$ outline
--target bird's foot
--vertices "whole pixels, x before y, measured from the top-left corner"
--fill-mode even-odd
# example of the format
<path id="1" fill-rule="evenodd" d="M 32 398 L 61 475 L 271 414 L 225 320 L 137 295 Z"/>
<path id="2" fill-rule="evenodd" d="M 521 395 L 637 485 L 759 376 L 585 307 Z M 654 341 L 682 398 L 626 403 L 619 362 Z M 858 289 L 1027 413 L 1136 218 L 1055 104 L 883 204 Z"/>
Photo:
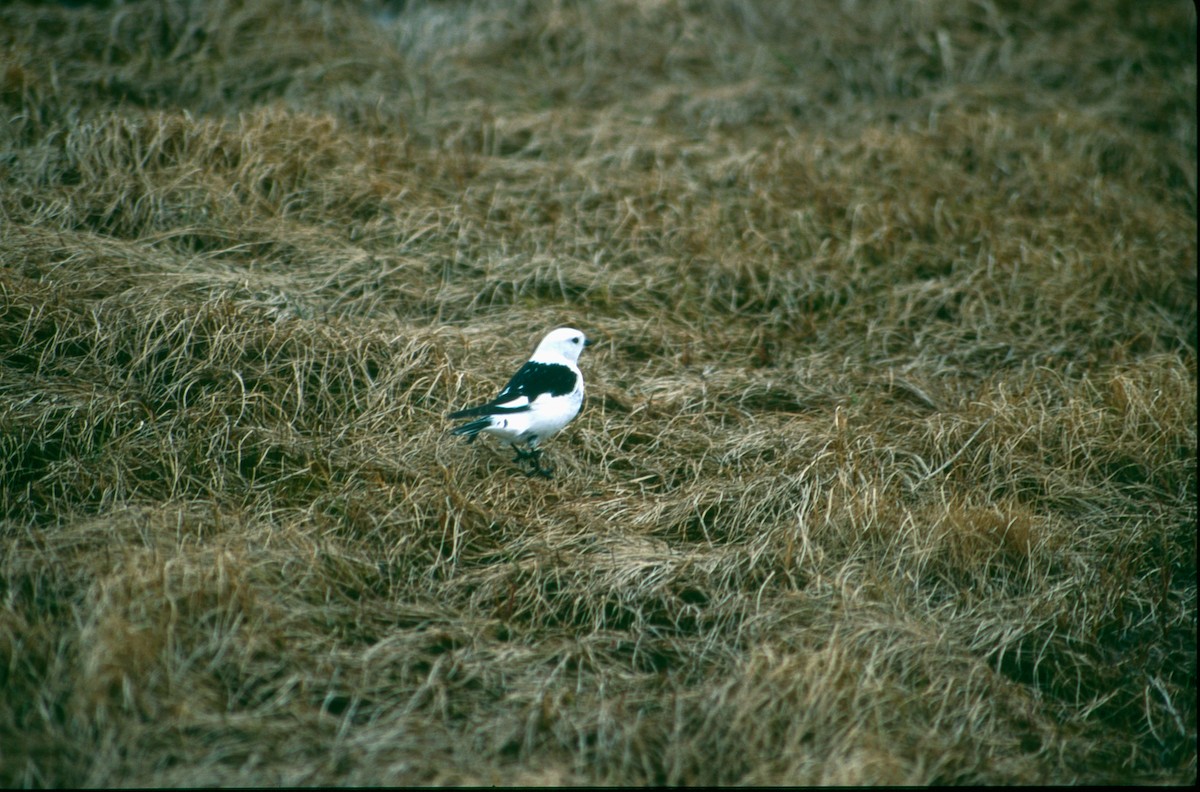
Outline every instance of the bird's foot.
<path id="1" fill-rule="evenodd" d="M 548 479 L 553 479 L 553 472 L 552 468 L 544 468 L 535 462 L 531 467 L 530 471 L 525 475 L 532 477 L 536 475 Z"/>
<path id="2" fill-rule="evenodd" d="M 526 450 L 513 446 L 516 454 L 512 461 L 520 463 L 529 463 L 529 469 L 526 475 L 531 477 L 537 475 L 548 479 L 552 478 L 552 468 L 541 466 L 541 459 L 542 452 L 537 447 Z"/>

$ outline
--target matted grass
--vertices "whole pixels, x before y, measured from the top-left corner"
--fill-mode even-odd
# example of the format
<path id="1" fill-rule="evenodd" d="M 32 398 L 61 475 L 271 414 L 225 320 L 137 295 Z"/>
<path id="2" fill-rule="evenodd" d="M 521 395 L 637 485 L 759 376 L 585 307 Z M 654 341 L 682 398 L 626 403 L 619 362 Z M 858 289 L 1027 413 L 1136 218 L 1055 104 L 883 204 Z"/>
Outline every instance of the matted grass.
<path id="1" fill-rule="evenodd" d="M 1196 19 L 1190 3 L 818 2 L 159 2 L 0 6 L 0 782 L 6 785 L 1194 783 L 1196 779 Z M 581 359 L 589 390 L 582 415 L 547 447 L 556 479 L 528 479 L 494 446 L 450 442 L 444 412 L 494 392 L 547 329 L 566 323 L 602 341 Z"/>

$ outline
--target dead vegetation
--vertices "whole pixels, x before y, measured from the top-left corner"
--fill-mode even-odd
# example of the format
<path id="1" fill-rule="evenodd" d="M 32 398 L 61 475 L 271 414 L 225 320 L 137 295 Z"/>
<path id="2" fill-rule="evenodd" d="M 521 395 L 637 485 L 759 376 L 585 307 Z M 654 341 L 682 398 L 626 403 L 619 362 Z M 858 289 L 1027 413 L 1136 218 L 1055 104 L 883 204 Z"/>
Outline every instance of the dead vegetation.
<path id="1" fill-rule="evenodd" d="M 1196 16 L 1188 2 L 1041 3 L 317 2 L 8 3 L 0 12 L 0 779 L 5 785 L 1194 783 L 1196 778 Z M 493 390 L 547 327 L 569 322 L 604 340 L 582 360 L 590 395 L 580 419 L 550 445 L 556 480 L 528 480 L 488 448 L 448 443 L 444 412 Z"/>

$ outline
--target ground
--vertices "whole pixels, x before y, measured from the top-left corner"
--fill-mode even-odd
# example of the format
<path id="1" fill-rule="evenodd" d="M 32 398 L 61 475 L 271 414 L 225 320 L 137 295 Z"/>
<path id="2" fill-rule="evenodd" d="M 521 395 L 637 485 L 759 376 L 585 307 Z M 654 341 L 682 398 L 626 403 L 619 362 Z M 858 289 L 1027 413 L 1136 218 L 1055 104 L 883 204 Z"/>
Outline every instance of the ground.
<path id="1" fill-rule="evenodd" d="M 551 2 L 132 2 L 11 2 L 0 9 L 0 781 L 7 786 L 498 784 L 932 784 L 1196 783 L 1196 15 L 1190 2 Z M 581 357 L 589 394 L 579 418 L 545 446 L 554 479 L 527 478 L 503 448 L 451 438 L 446 412 L 493 395 L 549 328 L 575 325 L 599 342 Z"/>

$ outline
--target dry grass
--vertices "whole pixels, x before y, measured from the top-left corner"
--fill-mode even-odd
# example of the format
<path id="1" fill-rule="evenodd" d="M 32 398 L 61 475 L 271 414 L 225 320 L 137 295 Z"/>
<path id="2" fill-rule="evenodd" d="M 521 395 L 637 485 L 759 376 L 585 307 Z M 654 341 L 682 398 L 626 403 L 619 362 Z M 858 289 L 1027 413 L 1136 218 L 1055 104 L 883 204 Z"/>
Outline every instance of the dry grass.
<path id="1" fill-rule="evenodd" d="M 317 2 L 147 0 L 115 4 L 7 3 L 0 11 L 0 781 L 3 785 L 1194 783 L 1196 779 L 1196 16 L 1188 2 L 1041 3 Z M 449 442 L 443 413 L 495 388 L 545 329 L 565 322 L 604 340 L 582 360 L 590 391 L 584 413 L 548 450 L 559 475 L 549 482 L 524 478 L 501 452 Z"/>

